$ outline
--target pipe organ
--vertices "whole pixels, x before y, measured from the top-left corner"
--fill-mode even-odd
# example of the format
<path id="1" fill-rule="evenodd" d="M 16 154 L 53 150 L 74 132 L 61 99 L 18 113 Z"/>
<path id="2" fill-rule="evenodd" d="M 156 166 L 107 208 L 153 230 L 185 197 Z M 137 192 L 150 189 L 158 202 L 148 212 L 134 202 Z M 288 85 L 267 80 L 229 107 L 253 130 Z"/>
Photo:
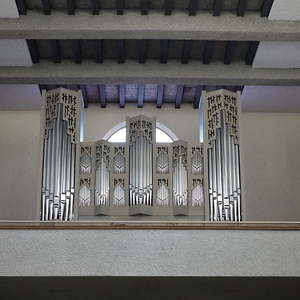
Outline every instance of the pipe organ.
<path id="1" fill-rule="evenodd" d="M 158 215 L 162 216 L 181 215 L 198 215 L 200 220 L 204 218 L 203 162 L 202 144 L 190 146 L 185 141 L 176 141 L 172 143 L 162 144 L 156 144 L 156 119 L 141 116 L 126 119 L 126 143 L 110 143 L 104 140 L 88 143 L 81 143 L 79 200 L 79 216 L 122 215 Z"/>
<path id="2" fill-rule="evenodd" d="M 60 88 L 49 92 L 43 93 L 44 102 L 43 112 L 43 139 L 42 137 L 43 150 L 41 200 L 41 213 L 40 218 L 44 221 L 57 220 L 66 221 L 74 219 L 77 201 L 76 195 L 78 172 L 77 173 L 79 153 L 79 132 L 80 110 L 80 104 L 81 98 L 79 93 Z M 90 172 L 89 165 L 85 157 L 82 157 L 82 170 L 85 172 Z M 87 189 L 81 203 L 85 205 L 89 204 L 88 200 Z"/>
<path id="3" fill-rule="evenodd" d="M 224 221 L 242 221 L 242 211 L 239 130 L 239 94 L 223 90 L 203 94 L 199 111 L 203 122 L 200 132 L 203 137 L 203 143 L 191 145 L 184 141 L 178 140 L 171 143 L 156 143 L 156 119 L 143 116 L 138 116 L 126 119 L 126 143 L 111 143 L 104 140 L 93 142 L 79 142 L 81 97 L 80 93 L 61 88 L 43 93 L 44 100 L 42 181 L 40 191 L 41 211 L 41 221 L 59 220 L 63 221 L 92 216 L 150 215 L 159 216 L 197 216 L 197 220 Z"/>
<path id="4" fill-rule="evenodd" d="M 203 93 L 200 110 L 204 118 L 203 134 L 204 140 L 204 154 L 206 169 L 205 173 L 207 197 L 206 213 L 210 221 L 242 221 L 242 215 L 241 179 L 240 162 L 239 122 L 240 110 L 239 93 L 235 93 L 225 90 L 219 90 L 213 92 Z"/>

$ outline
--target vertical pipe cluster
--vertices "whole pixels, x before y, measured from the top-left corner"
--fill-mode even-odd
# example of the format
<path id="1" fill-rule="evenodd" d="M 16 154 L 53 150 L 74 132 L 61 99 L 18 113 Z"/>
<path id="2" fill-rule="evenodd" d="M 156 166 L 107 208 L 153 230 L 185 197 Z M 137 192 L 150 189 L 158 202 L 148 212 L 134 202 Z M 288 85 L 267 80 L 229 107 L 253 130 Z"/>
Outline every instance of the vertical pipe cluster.
<path id="1" fill-rule="evenodd" d="M 182 206 L 187 206 L 188 202 L 188 184 L 187 180 L 188 180 L 187 164 L 186 160 L 187 154 L 187 147 L 182 145 L 178 145 L 180 146 L 174 146 L 173 149 L 173 156 L 174 154 L 173 163 L 173 187 L 174 201 L 174 205 L 179 207 Z"/>
<path id="2" fill-rule="evenodd" d="M 76 105 L 75 101 L 72 96 L 72 101 L 65 101 L 58 92 L 54 93 L 50 93 L 46 98 L 45 121 L 45 134 L 43 144 L 43 155 L 42 188 L 41 199 L 42 203 L 41 208 L 41 221 L 59 220 L 64 221 L 72 220 L 74 213 L 75 181 L 76 145 L 73 134 L 75 134 L 76 128 L 76 110 L 72 109 L 72 105 Z M 70 129 L 72 124 L 72 130 Z"/>
<path id="3" fill-rule="evenodd" d="M 152 136 L 152 123 L 147 121 L 141 120 L 137 120 L 130 123 L 131 132 L 130 136 L 129 155 L 129 206 L 152 206 L 153 204 L 152 194 L 153 184 L 153 141 L 151 140 Z"/>
<path id="4" fill-rule="evenodd" d="M 241 192 L 240 163 L 237 125 L 238 119 L 237 100 L 235 96 L 221 95 L 207 97 L 208 111 L 208 132 L 209 146 L 207 150 L 208 174 L 209 204 L 210 202 L 210 221 L 241 221 Z"/>
<path id="5" fill-rule="evenodd" d="M 96 156 L 96 165 L 95 188 L 95 201 L 97 206 L 108 206 L 109 204 L 110 179 L 109 164 L 109 146 L 104 145 L 100 144 L 101 145 L 97 145 Z"/>

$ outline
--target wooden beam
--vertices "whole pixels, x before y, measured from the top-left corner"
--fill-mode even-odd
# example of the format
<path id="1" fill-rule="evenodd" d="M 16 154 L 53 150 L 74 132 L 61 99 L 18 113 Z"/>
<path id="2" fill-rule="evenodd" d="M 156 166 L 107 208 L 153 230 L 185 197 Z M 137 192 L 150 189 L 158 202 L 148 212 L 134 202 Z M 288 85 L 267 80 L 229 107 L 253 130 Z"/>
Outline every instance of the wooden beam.
<path id="1" fill-rule="evenodd" d="M 189 16 L 196 16 L 198 7 L 198 0 L 190 0 L 189 2 L 188 13 L 189 11 Z"/>
<path id="2" fill-rule="evenodd" d="M 145 85 L 139 85 L 138 90 L 138 108 L 143 108 L 144 104 L 144 99 L 145 89 Z"/>
<path id="3" fill-rule="evenodd" d="M 79 40 L 74 40 L 73 43 L 73 47 L 74 59 L 76 64 L 81 64 L 82 62 L 82 56 L 81 41 Z"/>
<path id="4" fill-rule="evenodd" d="M 146 40 L 137 40 L 139 53 L 139 63 L 143 64 L 145 63 L 147 59 L 148 49 L 148 41 Z"/>
<path id="5" fill-rule="evenodd" d="M 183 64 L 187 64 L 189 61 L 193 45 L 193 41 L 191 40 L 184 40 L 183 48 L 182 50 L 181 63 Z"/>
<path id="6" fill-rule="evenodd" d="M 98 85 L 98 91 L 99 95 L 100 105 L 102 108 L 106 108 L 107 102 L 106 92 L 106 88 L 105 85 L 101 84 L 102 85 Z"/>
<path id="7" fill-rule="evenodd" d="M 157 88 L 157 102 L 156 106 L 157 108 L 161 108 L 163 103 L 164 97 L 164 85 L 158 85 Z"/>
<path id="8" fill-rule="evenodd" d="M 71 15 L 75 15 L 75 11 L 76 7 L 75 0 L 67 0 L 67 6 L 68 14 Z"/>
<path id="9" fill-rule="evenodd" d="M 248 2 L 248 0 L 239 0 L 237 7 L 237 8 L 236 12 L 237 16 L 244 16 L 247 8 Z"/>
<path id="10" fill-rule="evenodd" d="M 45 15 L 51 15 L 51 5 L 50 0 L 42 0 L 43 11 Z"/>
<path id="11" fill-rule="evenodd" d="M 99 15 L 100 11 L 100 0 L 91 0 L 91 3 L 93 15 Z"/>
<path id="12" fill-rule="evenodd" d="M 259 42 L 257 41 L 253 41 L 251 42 L 250 43 L 249 48 L 245 59 L 245 63 L 248 65 L 252 65 L 253 62 L 259 45 Z"/>
<path id="13" fill-rule="evenodd" d="M 142 15 L 148 15 L 149 4 L 149 0 L 140 0 L 140 4 L 141 12 Z"/>
<path id="14" fill-rule="evenodd" d="M 52 59 L 54 63 L 61 63 L 62 58 L 61 56 L 60 41 L 58 40 L 50 40 L 52 56 Z"/>
<path id="15" fill-rule="evenodd" d="M 203 87 L 202 85 L 198 85 L 196 88 L 193 104 L 193 108 L 196 109 L 200 108 L 199 107 L 202 93 Z"/>
<path id="16" fill-rule="evenodd" d="M 126 55 L 125 40 L 118 40 L 116 41 L 117 51 L 117 59 L 119 64 L 121 64 L 125 63 L 126 59 Z"/>
<path id="17" fill-rule="evenodd" d="M 169 40 L 160 40 L 160 63 L 162 64 L 166 64 L 168 60 L 169 46 Z"/>
<path id="18" fill-rule="evenodd" d="M 126 97 L 126 86 L 124 84 L 120 84 L 122 85 L 119 85 L 119 106 L 120 108 L 124 108 L 125 107 Z"/>
<path id="19" fill-rule="evenodd" d="M 233 59 L 236 46 L 236 41 L 227 41 L 226 46 L 224 58 L 224 64 L 231 64 L 232 60 Z"/>
<path id="20" fill-rule="evenodd" d="M 213 16 L 220 16 L 222 8 L 223 8 L 223 0 L 214 0 L 213 5 Z"/>
<path id="21" fill-rule="evenodd" d="M 262 5 L 261 8 L 261 17 L 268 17 L 270 12 L 273 5 L 274 0 L 264 0 Z"/>
<path id="22" fill-rule="evenodd" d="M 212 59 L 215 46 L 215 41 L 214 41 L 208 40 L 210 41 L 205 41 L 205 43 L 203 53 L 202 60 L 203 64 L 208 64 L 210 63 Z"/>
<path id="23" fill-rule="evenodd" d="M 84 108 L 88 108 L 88 94 L 87 90 L 86 85 L 81 85 L 79 86 L 82 93 L 83 103 L 84 104 Z"/>
<path id="24" fill-rule="evenodd" d="M 98 63 L 103 63 L 103 40 L 96 40 L 94 41 L 95 45 L 96 59 L 97 64 Z"/>
<path id="25" fill-rule="evenodd" d="M 174 0 L 165 0 L 164 3 L 164 14 L 167 15 L 171 15 L 172 13 L 173 8 L 174 10 Z"/>
<path id="26" fill-rule="evenodd" d="M 124 13 L 125 5 L 125 1 L 123 0 L 116 0 L 116 4 L 117 8 L 116 6 L 117 11 L 117 15 L 123 15 Z"/>
<path id="27" fill-rule="evenodd" d="M 16 0 L 16 4 L 20 15 L 26 15 L 27 13 L 27 9 L 26 0 Z"/>
<path id="28" fill-rule="evenodd" d="M 40 59 L 40 56 L 37 44 L 37 41 L 35 40 L 27 40 L 27 43 L 31 57 L 33 63 L 36 64 L 34 63 L 39 63 Z"/>
<path id="29" fill-rule="evenodd" d="M 175 103 L 175 108 L 178 109 L 181 107 L 182 99 L 183 99 L 184 87 L 183 85 L 178 85 L 177 88 Z"/>

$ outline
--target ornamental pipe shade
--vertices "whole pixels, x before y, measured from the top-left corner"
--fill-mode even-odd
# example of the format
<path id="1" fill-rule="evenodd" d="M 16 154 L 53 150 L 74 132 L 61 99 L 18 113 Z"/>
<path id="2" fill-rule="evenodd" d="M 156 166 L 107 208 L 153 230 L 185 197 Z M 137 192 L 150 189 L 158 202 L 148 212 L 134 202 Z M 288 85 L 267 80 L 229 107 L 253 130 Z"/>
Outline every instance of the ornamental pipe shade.
<path id="1" fill-rule="evenodd" d="M 213 221 L 242 221 L 242 199 L 240 153 L 240 133 L 239 129 L 240 111 L 240 92 L 236 93 L 225 90 L 218 90 L 206 93 L 203 91 L 200 108 L 200 114 L 203 118 L 202 134 L 204 141 L 204 152 L 206 187 L 206 215 L 208 220 Z"/>
<path id="2" fill-rule="evenodd" d="M 43 119 L 42 123 L 43 131 L 42 144 L 43 148 L 42 155 L 42 174 L 41 195 L 40 199 L 41 203 L 40 218 L 43 221 L 49 221 L 53 220 L 68 221 L 76 217 L 77 198 L 76 192 L 77 188 L 79 148 L 80 120 L 80 111 L 81 93 L 60 88 L 47 92 L 43 91 Z"/>

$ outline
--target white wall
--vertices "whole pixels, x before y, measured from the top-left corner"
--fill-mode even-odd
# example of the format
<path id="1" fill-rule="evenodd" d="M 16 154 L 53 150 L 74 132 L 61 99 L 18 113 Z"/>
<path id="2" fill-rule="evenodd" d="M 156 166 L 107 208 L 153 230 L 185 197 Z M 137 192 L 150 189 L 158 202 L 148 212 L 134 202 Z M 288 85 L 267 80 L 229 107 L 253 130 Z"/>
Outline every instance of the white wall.
<path id="1" fill-rule="evenodd" d="M 242 113 L 243 144 L 245 175 L 245 188 L 247 204 L 247 216 L 249 220 L 295 220 L 300 221 L 300 196 L 299 192 L 300 180 L 300 113 Z"/>
<path id="2" fill-rule="evenodd" d="M 151 104 L 146 104 L 143 109 L 139 108 L 134 104 L 127 104 L 124 109 L 120 109 L 118 105 L 114 104 L 110 104 L 106 108 L 102 108 L 98 105 L 89 105 L 89 108 L 85 110 L 84 117 L 85 124 L 84 141 L 95 141 L 103 138 L 106 133 L 112 128 L 118 124 L 126 120 L 127 115 L 130 117 L 142 114 L 151 117 L 156 116 L 157 121 L 168 127 L 170 129 L 177 135 L 177 137 L 191 143 L 199 143 L 199 131 L 197 130 L 199 122 L 198 110 L 192 109 L 190 104 L 186 105 L 182 105 L 180 109 L 175 109 L 173 105 L 163 105 L 162 109 L 157 109 L 155 105 Z M 185 125 L 189 123 L 189 127 Z"/>
<path id="3" fill-rule="evenodd" d="M 300 113 L 242 113 L 242 125 L 245 173 L 245 193 L 247 200 L 247 214 L 248 220 L 283 220 L 300 221 L 300 198 L 299 194 L 300 178 Z M 0 219 L 33 219 L 36 211 L 36 196 L 38 171 L 40 111 L 0 111 Z M 110 128 L 123 121 L 126 117 L 147 112 L 148 116 L 156 115 L 159 122 L 171 128 L 179 138 L 192 142 L 198 142 L 198 112 L 189 106 L 183 106 L 179 111 L 170 106 L 164 105 L 162 109 L 157 109 L 152 105 L 143 109 L 138 109 L 133 106 L 128 106 L 124 109 L 120 109 L 116 106 L 111 105 L 104 109 L 92 105 L 85 111 L 86 131 L 85 140 L 94 140 L 101 139 Z"/>
<path id="4" fill-rule="evenodd" d="M 39 146 L 40 132 L 40 111 L 0 111 L 0 192 L 0 219 L 31 219 L 35 218 L 36 212 L 36 204 L 38 169 Z"/>

